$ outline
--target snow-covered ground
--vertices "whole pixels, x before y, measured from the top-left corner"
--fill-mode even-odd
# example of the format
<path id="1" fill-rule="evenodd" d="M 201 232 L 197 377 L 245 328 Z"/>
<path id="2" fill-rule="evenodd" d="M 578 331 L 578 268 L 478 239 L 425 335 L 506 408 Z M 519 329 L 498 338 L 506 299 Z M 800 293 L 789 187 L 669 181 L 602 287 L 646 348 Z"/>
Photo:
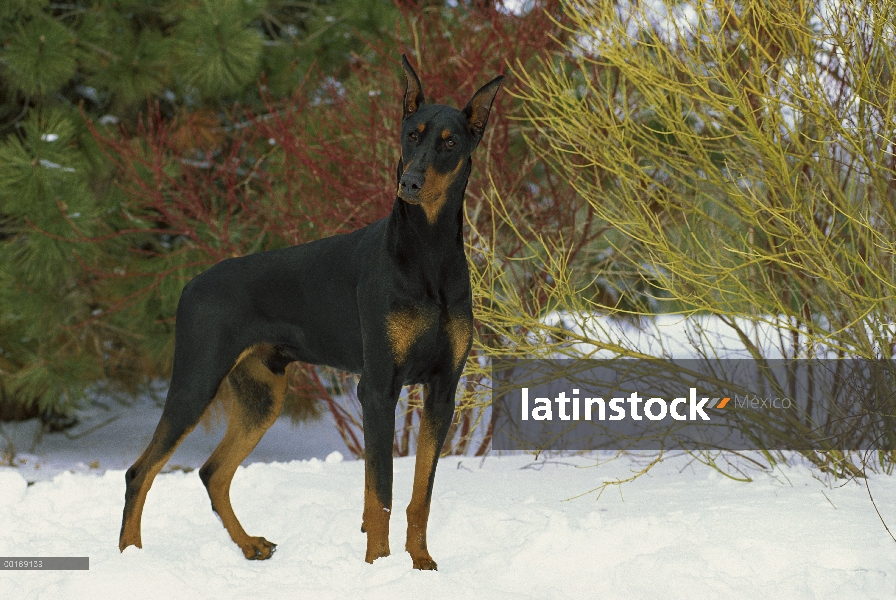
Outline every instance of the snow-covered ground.
<path id="1" fill-rule="evenodd" d="M 396 459 L 391 544 L 393 556 L 364 564 L 365 536 L 360 533 L 363 464 L 332 454 L 328 459 L 252 465 L 238 469 L 232 488 L 233 506 L 248 531 L 280 544 L 271 561 L 245 561 L 212 512 L 197 473 L 172 472 L 158 476 L 148 498 L 143 519 L 143 549 L 130 548 L 121 555 L 116 547 L 124 490 L 123 471 L 65 473 L 29 486 L 16 469 L 0 469 L 0 556 L 90 556 L 90 571 L 0 571 L 1 598 L 464 598 L 684 598 L 806 598 L 893 598 L 896 593 L 896 547 L 877 518 L 863 485 L 827 488 L 804 467 L 787 468 L 748 484 L 734 482 L 706 468 L 689 465 L 685 457 L 671 459 L 618 491 L 610 489 L 596 502 L 593 494 L 569 500 L 608 479 L 628 475 L 630 464 L 620 460 L 594 467 L 594 458 L 568 458 L 533 461 L 531 457 L 447 458 L 440 462 L 430 521 L 430 550 L 439 563 L 439 572 L 415 572 L 403 548 L 405 523 L 403 508 L 409 500 L 413 470 L 412 459 Z M 874 475 L 869 484 L 886 518 L 896 523 L 896 479 Z"/>
<path id="2" fill-rule="evenodd" d="M 186 440 L 151 488 L 143 515 L 143 549 L 130 548 L 120 554 L 117 545 L 124 495 L 124 471 L 146 448 L 162 409 L 144 397 L 127 408 L 107 400 L 87 410 L 75 430 L 35 437 L 37 423 L 1 424 L 0 449 L 15 447 L 15 467 L 0 467 L 0 556 L 88 556 L 90 571 L 0 571 L 0 599 L 137 598 L 489 598 L 732 599 L 871 599 L 896 597 L 896 546 L 878 517 L 863 483 L 823 482 L 805 466 L 784 467 L 770 473 L 753 472 L 754 483 L 737 483 L 683 456 L 669 458 L 645 475 L 596 499 L 595 489 L 603 482 L 628 477 L 635 466 L 628 458 L 605 462 L 596 456 L 524 456 L 454 457 L 441 460 L 435 487 L 429 530 L 429 549 L 439 564 L 439 572 L 416 572 L 404 550 L 405 508 L 410 498 L 414 459 L 396 459 L 391 544 L 393 556 L 364 564 L 365 537 L 360 531 L 363 491 L 363 463 L 351 459 L 329 420 L 294 427 L 281 418 L 234 476 L 231 494 L 235 511 L 249 534 L 265 536 L 279 545 L 271 561 L 246 561 L 216 518 L 195 469 L 209 456 L 223 433 L 223 424 L 209 432 L 199 427 Z M 652 333 L 619 331 L 620 337 L 641 336 L 634 343 L 645 347 L 657 339 L 666 354 L 688 355 L 686 342 L 723 331 L 711 321 L 695 339 L 685 321 L 667 319 Z M 896 477 L 871 474 L 868 484 L 883 518 L 896 534 Z"/>

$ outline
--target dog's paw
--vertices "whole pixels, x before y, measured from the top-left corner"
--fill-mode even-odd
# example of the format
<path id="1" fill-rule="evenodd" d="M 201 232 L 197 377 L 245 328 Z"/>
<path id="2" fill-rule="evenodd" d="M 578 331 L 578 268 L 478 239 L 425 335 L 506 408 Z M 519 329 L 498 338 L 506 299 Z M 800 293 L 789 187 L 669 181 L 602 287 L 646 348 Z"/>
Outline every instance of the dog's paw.
<path id="1" fill-rule="evenodd" d="M 276 544 L 268 541 L 262 537 L 250 537 L 246 543 L 240 545 L 245 557 L 250 560 L 265 560 L 270 558 L 276 550 Z"/>
<path id="2" fill-rule="evenodd" d="M 142 548 L 142 544 L 139 542 L 129 542 L 122 540 L 119 544 L 119 548 L 120 552 L 124 552 L 127 547 L 133 546 L 138 548 Z"/>
<path id="3" fill-rule="evenodd" d="M 437 564 L 430 556 L 424 556 L 426 557 L 413 558 L 413 568 L 420 570 L 437 570 Z"/>
<path id="4" fill-rule="evenodd" d="M 387 543 L 384 545 L 386 546 L 380 545 L 374 548 L 368 547 L 365 557 L 365 561 L 372 564 L 376 559 L 386 557 L 390 555 L 390 550 Z"/>
<path id="5" fill-rule="evenodd" d="M 122 553 L 126 548 L 130 546 L 134 546 L 138 548 L 142 548 L 141 536 L 138 534 L 135 536 L 122 533 L 120 537 L 119 544 L 119 548 Z"/>

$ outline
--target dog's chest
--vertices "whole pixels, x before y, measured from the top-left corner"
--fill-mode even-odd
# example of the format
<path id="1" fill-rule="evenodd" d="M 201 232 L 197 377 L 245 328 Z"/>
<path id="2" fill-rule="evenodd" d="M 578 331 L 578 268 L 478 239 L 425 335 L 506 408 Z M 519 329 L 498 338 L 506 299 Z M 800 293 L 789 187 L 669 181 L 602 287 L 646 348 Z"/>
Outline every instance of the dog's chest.
<path id="1" fill-rule="evenodd" d="M 472 315 L 468 307 L 459 306 L 448 309 L 426 304 L 403 307 L 388 313 L 386 320 L 386 331 L 394 361 L 399 366 L 406 366 L 415 371 L 424 372 L 434 369 L 444 369 L 453 370 L 461 368 L 470 346 L 473 330 Z"/>

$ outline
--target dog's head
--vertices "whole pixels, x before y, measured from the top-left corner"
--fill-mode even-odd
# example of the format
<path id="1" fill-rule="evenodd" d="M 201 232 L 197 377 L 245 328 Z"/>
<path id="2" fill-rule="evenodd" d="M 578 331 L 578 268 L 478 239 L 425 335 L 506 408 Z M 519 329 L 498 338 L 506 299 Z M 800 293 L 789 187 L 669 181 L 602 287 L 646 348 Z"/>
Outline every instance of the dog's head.
<path id="1" fill-rule="evenodd" d="M 402 61 L 407 83 L 403 101 L 403 115 L 401 133 L 401 156 L 398 169 L 398 197 L 407 202 L 422 205 L 432 224 L 452 185 L 465 179 L 469 172 L 467 167 L 472 153 L 482 139 L 492 104 L 504 77 L 498 76 L 478 90 L 461 111 L 446 105 L 426 104 L 420 80 L 403 54 Z"/>

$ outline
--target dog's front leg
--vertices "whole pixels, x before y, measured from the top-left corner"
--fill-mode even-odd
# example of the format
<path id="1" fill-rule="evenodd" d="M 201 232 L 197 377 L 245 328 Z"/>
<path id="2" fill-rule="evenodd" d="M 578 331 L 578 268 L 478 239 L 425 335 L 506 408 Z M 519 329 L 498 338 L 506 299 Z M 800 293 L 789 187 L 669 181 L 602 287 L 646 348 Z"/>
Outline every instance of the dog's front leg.
<path id="1" fill-rule="evenodd" d="M 389 538 L 389 525 L 392 503 L 393 459 L 392 455 L 395 424 L 395 409 L 400 389 L 400 384 L 396 390 L 393 384 L 375 386 L 363 375 L 357 390 L 362 405 L 365 448 L 365 491 L 362 529 L 367 535 L 366 562 L 371 563 L 378 558 L 390 555 Z"/>
<path id="2" fill-rule="evenodd" d="M 446 386 L 438 384 L 427 385 L 423 411 L 417 443 L 414 481 L 411 501 L 407 509 L 407 532 L 406 549 L 412 557 L 414 568 L 422 570 L 437 570 L 437 564 L 429 554 L 427 546 L 427 527 L 435 473 L 440 453 L 453 417 L 455 406 L 455 392 L 457 384 L 456 378 L 451 385 Z"/>

